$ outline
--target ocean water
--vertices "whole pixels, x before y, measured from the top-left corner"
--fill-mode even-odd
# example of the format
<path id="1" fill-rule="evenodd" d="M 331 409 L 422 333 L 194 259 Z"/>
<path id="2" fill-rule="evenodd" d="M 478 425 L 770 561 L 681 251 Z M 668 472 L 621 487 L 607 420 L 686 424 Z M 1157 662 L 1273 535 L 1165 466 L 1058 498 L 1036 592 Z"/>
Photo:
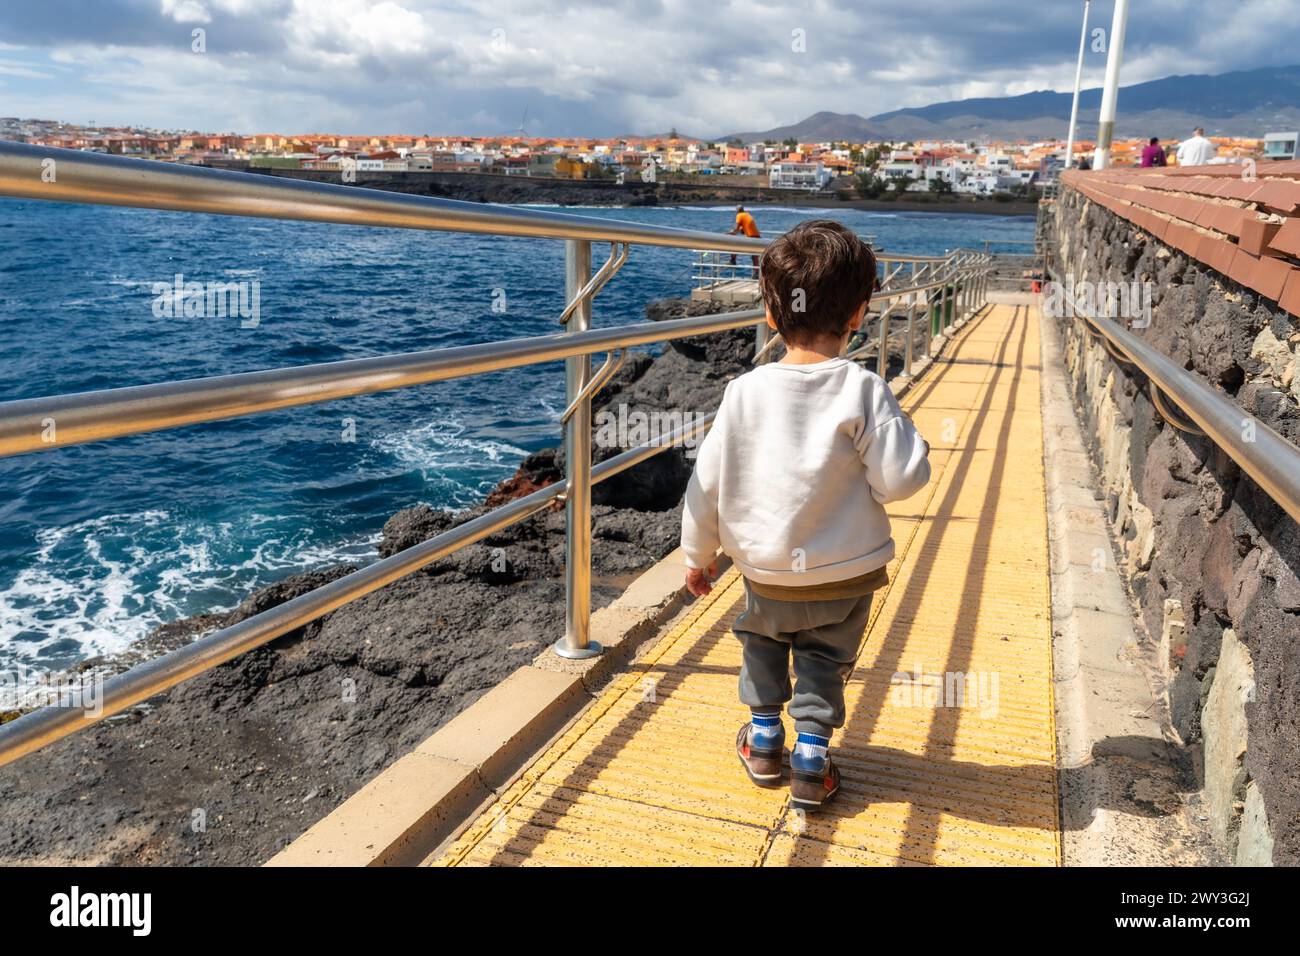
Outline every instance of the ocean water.
<path id="1" fill-rule="evenodd" d="M 92 655 L 118 652 L 162 622 L 232 607 L 253 589 L 295 572 L 342 561 L 372 561 L 381 526 L 394 511 L 420 502 L 447 509 L 477 502 L 530 451 L 557 443 L 564 394 L 561 362 L 410 389 L 0 460 L 0 666 L 64 667 Z M 283 222 L 0 199 L 0 401 L 426 349 L 554 332 L 563 303 L 563 242 Z M 811 217 L 834 217 L 892 251 L 930 254 L 985 241 L 1032 239 L 1031 218 L 790 208 L 757 208 L 759 227 L 776 232 Z M 690 255 L 684 250 L 634 248 L 625 268 L 597 299 L 594 325 L 642 321 L 646 301 L 690 292 Z M 161 317 L 155 311 L 155 283 L 172 283 L 177 273 L 194 282 L 258 281 L 259 319 Z M 730 228 L 732 206 L 572 210 L 582 214 L 714 231 Z"/>

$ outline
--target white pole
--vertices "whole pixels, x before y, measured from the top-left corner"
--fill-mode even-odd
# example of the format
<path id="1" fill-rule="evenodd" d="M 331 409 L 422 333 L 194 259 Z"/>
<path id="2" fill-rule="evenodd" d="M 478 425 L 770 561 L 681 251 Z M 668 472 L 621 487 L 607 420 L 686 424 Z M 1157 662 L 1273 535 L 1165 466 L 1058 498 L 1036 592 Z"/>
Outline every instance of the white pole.
<path id="1" fill-rule="evenodd" d="M 1073 101 L 1068 134 L 1065 161 L 1065 169 L 1071 168 L 1073 160 L 1073 148 L 1077 119 L 1083 70 L 1089 16 L 1090 0 L 1085 0 L 1074 87 Z"/>
<path id="2" fill-rule="evenodd" d="M 1107 66 L 1099 124 L 1097 145 L 1093 169 L 1106 169 L 1109 164 L 1118 97 L 1119 81 L 1128 11 L 1128 0 L 1116 0 L 1109 42 Z"/>

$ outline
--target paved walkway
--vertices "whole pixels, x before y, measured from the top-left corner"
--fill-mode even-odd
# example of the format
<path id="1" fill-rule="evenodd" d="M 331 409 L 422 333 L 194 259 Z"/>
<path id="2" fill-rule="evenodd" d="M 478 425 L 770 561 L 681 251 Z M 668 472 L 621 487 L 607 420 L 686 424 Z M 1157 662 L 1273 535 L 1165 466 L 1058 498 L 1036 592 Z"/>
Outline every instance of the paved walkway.
<path id="1" fill-rule="evenodd" d="M 436 865 L 820 865 L 987 864 L 1058 865 L 1060 856 L 1052 687 L 1050 591 L 1040 412 L 1038 322 L 1028 306 L 997 305 L 968 324 L 941 360 L 918 381 L 903 403 L 932 446 L 933 479 L 924 491 L 890 508 L 898 548 L 889 590 L 877 599 L 847 691 L 849 723 L 833 744 L 845 780 L 840 793 L 822 814 L 806 815 L 790 807 L 786 789 L 762 790 L 749 783 L 733 752 L 735 730 L 748 715 L 735 696 L 741 649 L 728 629 L 743 604 L 743 586 L 733 569 L 627 672 L 439 858 Z"/>

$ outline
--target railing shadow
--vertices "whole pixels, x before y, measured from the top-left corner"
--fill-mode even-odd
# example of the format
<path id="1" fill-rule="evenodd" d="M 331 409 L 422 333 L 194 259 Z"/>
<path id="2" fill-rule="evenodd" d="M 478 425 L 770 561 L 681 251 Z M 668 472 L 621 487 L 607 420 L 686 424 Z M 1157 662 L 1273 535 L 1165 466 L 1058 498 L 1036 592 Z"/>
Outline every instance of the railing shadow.
<path id="1" fill-rule="evenodd" d="M 587 756 L 555 786 L 577 790 L 586 790 L 585 779 L 609 767 L 623 747 L 621 741 L 629 739 L 645 726 L 681 686 L 687 676 L 705 669 L 697 663 L 687 665 L 683 673 L 683 662 L 679 662 L 666 670 L 654 684 L 655 702 L 647 706 L 635 706 L 604 732 L 599 744 L 591 748 Z M 562 801 L 548 801 L 531 813 L 522 824 L 516 824 L 515 834 L 494 850 L 490 862 L 495 865 L 509 864 L 511 854 L 526 857 L 532 853 L 533 842 L 518 836 L 527 827 L 544 828 L 550 827 L 549 817 L 564 816 L 566 808 Z M 735 601 L 725 609 L 722 620 L 697 640 L 683 658 L 693 657 L 701 661 L 724 640 L 732 640 L 729 625 L 739 611 L 739 601 Z M 652 663 L 637 666 L 630 671 L 648 676 L 658 668 Z M 738 677 L 738 667 L 716 669 Z"/>
<path id="2" fill-rule="evenodd" d="M 971 412 L 966 430 L 966 444 L 978 449 L 991 407 L 992 395 L 1007 370 L 1006 360 L 1016 328 L 1020 331 L 1016 357 L 1023 360 L 1028 324 L 1018 306 L 999 346 L 991 375 L 984 386 L 980 405 Z M 906 590 L 895 616 L 903 621 L 915 620 L 931 577 L 935 574 L 939 547 L 946 530 L 945 521 L 935 521 L 915 564 L 910 568 L 905 582 Z M 850 713 L 840 740 L 870 740 L 891 688 L 889 683 L 867 686 Z M 963 621 L 955 609 L 973 605 L 983 586 L 983 563 L 970 562 L 959 600 L 954 600 L 952 643 L 966 636 L 965 649 L 951 655 L 943 673 L 964 669 L 954 665 L 969 658 L 969 638 L 973 637 L 976 620 Z M 911 804 L 899 846 L 914 846 L 912 860 L 923 863 L 932 862 L 939 811 Z M 977 527 L 976 539 L 988 540 L 999 499 L 1000 484 L 1006 465 L 1006 440 L 1014 409 L 1014 390 L 996 442 L 993 470 Z M 878 672 L 893 673 L 900 672 L 910 628 L 900 627 L 886 633 L 871 667 Z M 938 518 L 953 512 L 976 458 L 973 453 L 957 457 L 949 466 L 954 469 L 943 498 L 930 512 Z M 936 751 L 936 743 L 953 739 L 961 713 L 946 714 L 936 709 L 924 753 L 929 760 L 943 759 Z M 825 860 L 830 842 L 807 841 L 803 861 L 810 866 Z M 852 790 L 851 786 L 841 797 L 846 797 L 837 812 L 852 814 L 864 810 L 868 803 Z M 942 376 L 937 376 L 915 401 L 919 404 L 942 382 Z M 963 336 L 953 354 L 959 357 L 970 336 Z M 973 320 L 981 324 L 991 311 Z M 1013 385 L 1020 375 L 1018 367 L 1013 374 Z"/>
<path id="3" fill-rule="evenodd" d="M 1055 795 L 1056 769 L 1052 764 L 989 765 L 949 759 L 945 751 L 957 733 L 962 711 L 952 708 L 934 709 L 922 754 L 874 745 L 857 746 L 852 742 L 870 740 L 891 685 L 876 681 L 864 685 L 840 739 L 846 776 L 843 790 L 818 826 L 824 828 L 838 818 L 852 817 L 874 802 L 893 796 L 909 805 L 899 842 L 900 860 L 932 864 L 942 815 L 1001 826 L 1054 830 L 1059 827 Z M 1000 429 L 993 441 L 994 456 L 988 492 L 977 518 L 949 517 L 975 460 L 974 454 L 957 455 L 943 500 L 930 512 L 935 519 L 916 563 L 909 570 L 904 598 L 896 614 L 901 621 L 914 619 L 929 580 L 937 573 L 938 546 L 948 523 L 977 521 L 976 540 L 989 539 L 1008 465 L 1008 439 L 1015 409 L 1015 392 L 1024 368 L 1028 312 L 1017 306 L 1014 319 L 1000 345 L 979 407 L 968 411 L 969 421 L 961 445 L 969 452 L 980 447 L 995 389 L 1010 369 L 1011 395 Z M 691 674 L 713 673 L 736 677 L 739 667 L 711 665 L 705 659 L 729 634 L 725 624 L 740 608 L 735 600 L 719 622 L 665 671 L 656 684 L 657 705 L 632 708 L 607 730 L 579 764 L 555 786 L 583 791 L 586 781 L 609 766 L 625 745 L 673 695 Z M 942 801 L 908 788 L 905 782 L 892 784 L 857 772 L 884 762 L 896 768 L 945 766 L 950 779 L 964 781 L 973 786 L 972 792 L 946 791 Z M 536 844 L 520 835 L 521 830 L 550 828 L 553 817 L 565 815 L 563 801 L 550 801 L 528 815 L 518 829 L 492 853 L 493 863 L 508 863 L 512 856 L 528 856 Z M 968 668 L 978 617 L 955 615 L 944 672 L 962 672 Z M 909 629 L 900 627 L 887 634 L 871 666 L 877 672 L 894 673 L 900 669 Z M 954 607 L 975 607 L 983 590 L 985 570 L 981 562 L 971 562 Z M 971 348 L 968 337 L 961 338 L 923 386 L 915 402 L 924 401 L 943 380 L 943 372 Z M 801 837 L 801 864 L 814 866 L 830 849 L 828 838 Z M 1014 794 L 1036 791 L 1043 800 L 1017 800 Z M 1014 362 L 1006 362 L 1017 329 L 1019 333 Z M 989 314 L 986 310 L 971 320 L 979 323 Z"/>

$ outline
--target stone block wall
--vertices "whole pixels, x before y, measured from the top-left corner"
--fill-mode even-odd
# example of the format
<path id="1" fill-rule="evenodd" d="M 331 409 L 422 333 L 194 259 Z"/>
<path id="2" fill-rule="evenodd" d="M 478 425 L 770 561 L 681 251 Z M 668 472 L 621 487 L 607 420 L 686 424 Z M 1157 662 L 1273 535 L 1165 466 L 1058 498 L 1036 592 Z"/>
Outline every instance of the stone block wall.
<path id="1" fill-rule="evenodd" d="M 1214 834 L 1241 865 L 1300 864 L 1300 527 L 1208 439 L 1175 430 L 1154 408 L 1143 374 L 1119 363 L 1076 320 L 1061 318 L 1067 365 L 1102 484 L 1112 529 L 1146 636 L 1160 650 L 1173 727 L 1185 743 L 1201 752 L 1206 800 Z M 1060 273 L 1081 282 L 1150 282 L 1153 287 L 1152 323 L 1138 334 L 1193 373 L 1230 395 L 1251 415 L 1300 445 L 1300 319 L 1067 188 L 1062 191 L 1049 237 Z"/>

